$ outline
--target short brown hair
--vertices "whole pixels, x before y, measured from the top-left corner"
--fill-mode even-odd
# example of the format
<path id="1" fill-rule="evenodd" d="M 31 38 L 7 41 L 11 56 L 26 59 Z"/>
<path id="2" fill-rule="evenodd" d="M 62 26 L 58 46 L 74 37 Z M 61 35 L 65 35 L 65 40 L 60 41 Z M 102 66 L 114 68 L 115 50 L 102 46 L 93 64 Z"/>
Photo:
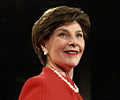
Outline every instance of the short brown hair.
<path id="1" fill-rule="evenodd" d="M 34 49 L 38 56 L 40 60 L 44 67 L 46 64 L 46 59 L 47 61 L 46 57 L 43 52 L 40 46 L 40 43 L 41 39 L 45 39 L 46 40 L 50 38 L 50 37 L 53 33 L 56 28 L 60 26 L 66 24 L 64 23 L 69 23 L 75 21 L 77 21 L 80 25 L 83 31 L 83 33 L 86 39 L 87 37 L 87 35 L 90 29 L 90 23 L 88 15 L 81 10 L 82 9 L 72 7 L 64 6 L 61 6 L 57 7 L 48 9 L 45 13 L 44 11 L 44 13 L 40 18 L 38 21 L 36 21 L 33 27 L 32 32 L 32 41 Z"/>

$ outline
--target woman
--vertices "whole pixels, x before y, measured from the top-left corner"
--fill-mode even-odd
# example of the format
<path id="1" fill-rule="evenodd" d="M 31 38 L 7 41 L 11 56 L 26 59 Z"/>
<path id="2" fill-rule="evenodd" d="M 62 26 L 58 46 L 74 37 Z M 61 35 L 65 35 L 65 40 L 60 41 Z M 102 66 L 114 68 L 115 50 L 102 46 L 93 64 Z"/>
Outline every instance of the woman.
<path id="1" fill-rule="evenodd" d="M 33 46 L 40 60 L 44 67 L 41 74 L 37 76 L 31 78 L 27 80 L 27 81 L 24 85 L 18 100 L 83 100 L 79 93 L 79 90 L 72 80 L 73 76 L 73 70 L 75 66 L 77 66 L 82 56 L 85 46 L 85 38 L 87 38 L 87 34 L 89 31 L 90 27 L 90 23 L 88 15 L 84 13 L 84 12 L 80 10 L 82 9 L 65 6 L 58 6 L 60 7 L 52 8 L 50 9 L 45 12 L 38 21 L 34 24 L 32 32 L 32 40 Z"/>

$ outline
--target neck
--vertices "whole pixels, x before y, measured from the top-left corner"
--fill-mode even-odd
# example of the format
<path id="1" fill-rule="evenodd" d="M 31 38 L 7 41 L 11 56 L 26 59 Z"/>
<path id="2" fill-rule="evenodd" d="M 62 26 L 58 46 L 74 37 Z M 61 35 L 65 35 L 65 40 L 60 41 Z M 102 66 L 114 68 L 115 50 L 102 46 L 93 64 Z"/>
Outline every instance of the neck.
<path id="1" fill-rule="evenodd" d="M 56 70 L 62 75 L 71 79 L 73 78 L 73 67 L 71 70 L 67 71 L 66 71 L 62 69 L 60 69 L 62 68 L 56 65 L 50 64 L 46 64 L 46 67 L 52 68 Z"/>

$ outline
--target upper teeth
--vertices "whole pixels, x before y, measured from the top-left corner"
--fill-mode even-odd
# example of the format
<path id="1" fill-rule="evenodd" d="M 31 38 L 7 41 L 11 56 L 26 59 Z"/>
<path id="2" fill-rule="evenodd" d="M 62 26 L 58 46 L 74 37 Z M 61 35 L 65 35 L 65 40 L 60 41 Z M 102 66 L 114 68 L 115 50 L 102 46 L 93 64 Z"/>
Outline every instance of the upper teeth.
<path id="1" fill-rule="evenodd" d="M 73 53 L 77 53 L 77 51 L 67 51 L 65 52 Z"/>
<path id="2" fill-rule="evenodd" d="M 76 51 L 70 51 L 68 52 L 74 53 Z"/>

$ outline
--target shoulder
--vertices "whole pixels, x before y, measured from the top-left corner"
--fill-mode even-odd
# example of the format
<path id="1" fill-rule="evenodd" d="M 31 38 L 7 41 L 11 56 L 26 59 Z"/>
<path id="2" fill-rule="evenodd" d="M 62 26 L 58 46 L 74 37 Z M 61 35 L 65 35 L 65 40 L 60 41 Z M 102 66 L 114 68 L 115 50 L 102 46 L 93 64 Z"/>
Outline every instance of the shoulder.
<path id="1" fill-rule="evenodd" d="M 35 87 L 40 87 L 38 86 L 42 87 L 44 84 L 44 79 L 38 76 L 34 76 L 36 77 L 32 77 L 27 80 L 24 85 L 22 89 L 22 90 L 27 89 L 29 90 Z"/>
<path id="2" fill-rule="evenodd" d="M 31 86 L 33 85 L 40 86 L 38 85 L 42 86 L 44 82 L 45 77 L 40 75 L 36 76 L 30 78 L 25 82 L 24 86 Z"/>
<path id="3" fill-rule="evenodd" d="M 41 99 L 39 100 L 44 100 L 43 97 L 44 99 L 45 95 L 50 94 L 50 91 L 46 83 L 46 79 L 44 75 L 39 75 L 28 79 L 25 83 L 20 94 L 19 99 L 20 100 L 36 100 Z"/>

